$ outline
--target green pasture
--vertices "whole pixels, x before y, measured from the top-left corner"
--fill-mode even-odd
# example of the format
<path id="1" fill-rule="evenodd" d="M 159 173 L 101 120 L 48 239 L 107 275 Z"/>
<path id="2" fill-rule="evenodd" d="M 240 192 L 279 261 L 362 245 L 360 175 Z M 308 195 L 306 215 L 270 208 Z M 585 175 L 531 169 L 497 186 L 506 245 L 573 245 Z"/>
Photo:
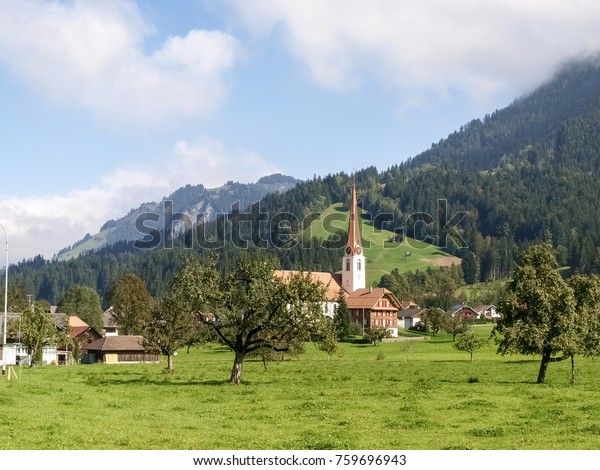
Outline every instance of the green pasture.
<path id="1" fill-rule="evenodd" d="M 444 264 L 453 258 L 434 246 L 409 237 L 405 237 L 402 242 L 388 241 L 393 238 L 394 233 L 388 230 L 380 230 L 375 228 L 366 212 L 362 212 L 361 225 L 361 234 L 365 256 L 367 261 L 366 275 L 369 282 L 378 282 L 382 275 L 391 272 L 395 267 L 401 272 L 422 270 Z M 330 206 L 314 221 L 304 231 L 303 236 L 307 238 L 315 237 L 325 239 L 339 231 L 347 232 L 349 211 L 342 203 L 337 203 Z"/>
<path id="2" fill-rule="evenodd" d="M 595 360 L 577 358 L 577 383 L 570 386 L 570 361 L 550 364 L 546 385 L 535 384 L 539 358 L 522 356 L 504 357 L 495 354 L 494 345 L 476 353 L 472 366 L 468 354 L 453 350 L 450 336 L 440 335 L 427 341 L 386 343 L 375 345 L 341 343 L 341 353 L 331 358 L 309 344 L 304 355 L 269 364 L 267 371 L 259 360 L 245 363 L 243 383 L 237 386 L 227 383 L 233 355 L 219 345 L 181 353 L 175 358 L 175 373 L 164 373 L 164 364 L 47 366 L 21 370 L 19 381 L 0 380 L 0 448 L 5 449 L 597 449 L 600 436 L 600 375 Z M 489 327 L 477 327 L 480 335 L 489 336 Z"/>

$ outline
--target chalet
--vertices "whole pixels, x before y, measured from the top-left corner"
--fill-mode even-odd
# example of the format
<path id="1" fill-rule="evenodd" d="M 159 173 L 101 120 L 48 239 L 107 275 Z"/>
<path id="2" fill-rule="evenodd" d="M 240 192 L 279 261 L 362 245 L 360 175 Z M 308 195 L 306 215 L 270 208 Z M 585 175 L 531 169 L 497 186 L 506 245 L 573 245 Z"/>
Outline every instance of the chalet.
<path id="1" fill-rule="evenodd" d="M 484 318 L 490 320 L 497 320 L 500 316 L 495 305 L 491 304 L 489 305 L 482 305 L 474 307 L 473 306 L 473 310 L 477 313 L 478 317 L 476 318 Z"/>
<path id="2" fill-rule="evenodd" d="M 360 325 L 363 331 L 375 327 L 382 327 L 387 329 L 392 336 L 397 336 L 398 326 L 398 312 L 400 308 L 400 304 L 392 292 L 384 288 L 362 288 L 356 290 L 349 294 L 346 300 L 349 309 L 351 313 L 351 321 Z"/>
<path id="3" fill-rule="evenodd" d="M 106 336 L 84 346 L 84 352 L 83 363 L 90 364 L 98 362 L 109 364 L 140 363 L 158 363 L 160 358 L 159 355 L 148 352 L 143 343 L 144 337 L 139 336 L 115 335 L 113 336 Z"/>
<path id="4" fill-rule="evenodd" d="M 403 309 L 398 312 L 398 325 L 400 328 L 409 329 L 415 327 L 418 323 L 422 322 L 422 319 L 427 309 L 416 306 L 415 307 L 411 307 Z"/>
<path id="5" fill-rule="evenodd" d="M 460 315 L 463 319 L 468 320 L 474 320 L 479 318 L 478 313 L 474 309 L 469 306 L 462 304 L 457 304 L 449 309 L 447 312 L 451 317 L 455 317 L 456 315 Z"/>

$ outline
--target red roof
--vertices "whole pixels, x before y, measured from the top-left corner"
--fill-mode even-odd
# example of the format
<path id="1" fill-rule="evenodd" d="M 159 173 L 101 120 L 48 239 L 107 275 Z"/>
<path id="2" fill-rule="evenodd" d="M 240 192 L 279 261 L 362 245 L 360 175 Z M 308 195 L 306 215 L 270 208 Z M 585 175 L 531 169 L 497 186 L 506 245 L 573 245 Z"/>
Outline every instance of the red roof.
<path id="1" fill-rule="evenodd" d="M 390 307 L 387 308 L 392 308 L 396 310 L 400 309 L 400 304 L 399 302 L 392 292 L 385 288 L 362 288 L 350 293 L 346 300 L 349 309 L 370 309 L 374 308 L 383 309 L 387 307 L 381 307 L 377 306 L 378 300 L 387 299 L 390 303 Z"/>

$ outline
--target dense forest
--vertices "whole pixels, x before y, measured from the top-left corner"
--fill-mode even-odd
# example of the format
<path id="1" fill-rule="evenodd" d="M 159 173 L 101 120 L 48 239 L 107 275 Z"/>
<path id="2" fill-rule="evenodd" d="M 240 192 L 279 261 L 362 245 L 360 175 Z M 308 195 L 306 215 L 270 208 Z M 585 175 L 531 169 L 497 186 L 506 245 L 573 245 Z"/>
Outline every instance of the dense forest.
<path id="1" fill-rule="evenodd" d="M 461 282 L 473 283 L 506 278 L 516 266 L 519 251 L 535 243 L 550 242 L 555 248 L 559 263 L 574 272 L 591 273 L 600 272 L 600 144 L 600 70 L 597 60 L 569 64 L 547 84 L 503 109 L 471 122 L 411 160 L 380 171 L 374 166 L 356 172 L 355 177 L 360 204 L 372 217 L 373 223 L 437 245 L 442 249 L 462 259 Z M 76 283 L 96 288 L 101 296 L 123 272 L 134 272 L 147 282 L 151 293 L 161 295 L 174 272 L 190 257 L 203 257 L 216 252 L 223 270 L 230 265 L 239 249 L 266 249 L 280 258 L 283 267 L 331 271 L 338 271 L 344 233 L 332 234 L 330 241 L 299 240 L 301 230 L 333 202 L 348 202 L 352 177 L 344 171 L 303 182 L 283 193 L 269 194 L 252 206 L 203 223 L 172 242 L 162 234 L 161 244 L 153 249 L 136 250 L 130 242 L 120 242 L 96 252 L 63 262 L 45 260 L 40 257 L 22 262 L 11 268 L 12 279 L 38 298 L 57 303 L 70 285 Z"/>

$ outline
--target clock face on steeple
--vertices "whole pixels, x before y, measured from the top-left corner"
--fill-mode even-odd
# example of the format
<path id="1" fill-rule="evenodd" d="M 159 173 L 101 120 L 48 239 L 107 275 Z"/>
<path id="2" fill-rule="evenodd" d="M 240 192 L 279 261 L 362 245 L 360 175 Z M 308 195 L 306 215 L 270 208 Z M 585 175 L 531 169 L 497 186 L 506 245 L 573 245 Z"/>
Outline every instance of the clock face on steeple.
<path id="1" fill-rule="evenodd" d="M 362 248 L 359 246 L 357 246 L 355 250 L 356 254 L 360 255 L 362 252 Z"/>
<path id="2" fill-rule="evenodd" d="M 351 255 L 352 253 L 352 248 L 349 246 L 347 246 L 345 250 L 345 251 L 347 255 Z"/>

